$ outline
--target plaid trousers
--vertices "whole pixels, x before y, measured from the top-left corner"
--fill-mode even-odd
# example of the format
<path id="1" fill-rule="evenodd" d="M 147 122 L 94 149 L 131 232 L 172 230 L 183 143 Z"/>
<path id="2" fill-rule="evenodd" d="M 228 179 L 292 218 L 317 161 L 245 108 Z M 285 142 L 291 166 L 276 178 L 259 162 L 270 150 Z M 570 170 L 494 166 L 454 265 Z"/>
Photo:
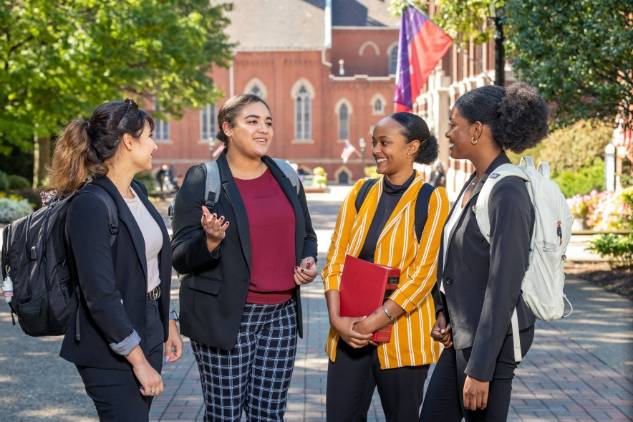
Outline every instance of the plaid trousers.
<path id="1" fill-rule="evenodd" d="M 297 321 L 294 300 L 290 299 L 287 303 L 270 305 L 256 304 L 246 304 L 244 310 L 236 343 L 233 349 L 227 350 L 207 346 L 192 340 L 192 348 L 198 365 L 205 402 L 205 421 L 240 421 L 243 409 L 249 421 L 282 421 L 286 409 L 287 395 L 295 360 L 297 339 Z"/>

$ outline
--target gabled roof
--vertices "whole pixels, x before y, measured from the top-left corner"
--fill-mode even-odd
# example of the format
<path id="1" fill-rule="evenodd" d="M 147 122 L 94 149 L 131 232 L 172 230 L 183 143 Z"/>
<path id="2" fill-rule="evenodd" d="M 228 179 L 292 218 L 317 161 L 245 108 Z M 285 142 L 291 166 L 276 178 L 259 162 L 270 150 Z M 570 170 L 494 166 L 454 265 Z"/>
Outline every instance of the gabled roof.
<path id="1" fill-rule="evenodd" d="M 389 0 L 332 0 L 332 23 L 333 27 L 342 26 L 367 27 L 390 27 L 397 28 L 400 24 L 400 19 L 390 14 L 389 9 Z"/>
<path id="2" fill-rule="evenodd" d="M 237 51 L 280 50 L 320 50 L 324 47 L 325 16 L 325 0 L 232 0 L 221 3 L 232 3 L 232 10 L 226 14 L 231 21 L 227 33 L 232 41 L 237 43 Z"/>

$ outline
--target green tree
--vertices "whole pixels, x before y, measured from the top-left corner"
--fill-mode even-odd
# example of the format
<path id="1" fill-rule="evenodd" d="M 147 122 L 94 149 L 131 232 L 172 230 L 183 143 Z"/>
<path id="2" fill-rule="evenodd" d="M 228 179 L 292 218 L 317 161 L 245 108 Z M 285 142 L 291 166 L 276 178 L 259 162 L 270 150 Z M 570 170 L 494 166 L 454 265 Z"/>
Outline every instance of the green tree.
<path id="1" fill-rule="evenodd" d="M 621 112 L 629 127 L 633 121 L 633 2 L 629 0 L 506 0 L 505 13 L 511 42 L 513 67 L 519 78 L 537 87 L 546 100 L 555 102 L 555 124 L 565 125 L 583 118 L 596 118 L 612 123 L 617 113 Z"/>
<path id="2" fill-rule="evenodd" d="M 230 45 L 224 31 L 228 21 L 224 14 L 224 6 L 214 6 L 207 0 L 33 0 L 22 2 L 0 0 L 0 154 L 8 154 L 15 148 L 26 150 L 35 147 L 35 166 L 40 171 L 33 176 L 36 182 L 41 180 L 50 150 L 48 140 L 75 116 L 89 113 L 98 103 L 125 96 L 133 96 L 143 104 L 155 98 L 160 102 L 162 113 L 178 116 L 185 107 L 196 106 L 213 101 L 219 94 L 209 75 L 210 65 L 226 66 L 230 58 Z"/>
<path id="3" fill-rule="evenodd" d="M 466 0 L 462 1 L 448 0 L 437 0 L 435 12 L 433 16 L 433 21 L 437 24 L 453 38 L 460 45 L 472 39 L 475 43 L 482 43 L 491 39 L 494 32 L 494 26 L 490 24 L 489 19 L 491 16 L 491 7 L 498 9 L 502 8 L 505 2 L 504 0 Z M 391 0 L 390 7 L 392 13 L 396 15 L 400 15 L 402 10 L 411 3 L 416 7 L 428 14 L 429 12 L 429 1 L 417 0 Z"/>

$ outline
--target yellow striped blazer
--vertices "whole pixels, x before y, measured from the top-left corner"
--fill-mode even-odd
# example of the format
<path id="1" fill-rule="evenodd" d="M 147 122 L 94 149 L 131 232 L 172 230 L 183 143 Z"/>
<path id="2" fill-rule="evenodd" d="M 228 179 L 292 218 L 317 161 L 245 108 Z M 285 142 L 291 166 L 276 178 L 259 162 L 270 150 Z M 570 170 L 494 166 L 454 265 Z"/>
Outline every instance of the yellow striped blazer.
<path id="1" fill-rule="evenodd" d="M 377 346 L 381 369 L 430 364 L 436 362 L 440 353 L 440 344 L 431 339 L 430 333 L 435 320 L 435 311 L 431 291 L 436 281 L 436 270 L 442 230 L 448 214 L 449 204 L 445 188 L 437 187 L 430 196 L 427 220 L 418 243 L 416 238 L 414 220 L 416 199 L 424 181 L 423 176 L 418 173 L 399 201 L 384 227 L 377 241 L 374 258 L 374 263 L 400 268 L 401 274 L 398 287 L 389 297 L 406 311 L 395 323 L 390 342 Z M 357 182 L 343 203 L 339 212 L 325 266 L 322 272 L 325 291 L 339 290 L 345 255 L 357 257 L 360 253 L 373 218 L 383 187 L 383 176 L 369 190 L 360 210 L 356 212 L 355 201 L 361 187 L 366 179 L 362 179 Z M 337 343 L 340 337 L 331 326 L 325 349 L 330 361 L 335 361 Z"/>

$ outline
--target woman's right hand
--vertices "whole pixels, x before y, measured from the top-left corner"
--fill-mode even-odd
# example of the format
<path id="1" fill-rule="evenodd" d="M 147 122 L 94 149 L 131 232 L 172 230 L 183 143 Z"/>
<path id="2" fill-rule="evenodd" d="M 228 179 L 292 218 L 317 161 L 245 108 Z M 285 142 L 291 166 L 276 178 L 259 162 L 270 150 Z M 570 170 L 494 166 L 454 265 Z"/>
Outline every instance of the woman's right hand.
<path id="1" fill-rule="evenodd" d="M 446 320 L 442 311 L 440 311 L 437 316 L 436 321 L 433 328 L 431 332 L 431 337 L 435 340 L 443 344 L 445 348 L 449 348 L 453 346 L 451 328 L 450 324 L 447 324 Z"/>
<path id="2" fill-rule="evenodd" d="M 218 216 L 210 213 L 206 206 L 202 205 L 202 212 L 201 225 L 206 234 L 207 240 L 207 247 L 210 253 L 217 247 L 224 238 L 227 230 L 229 226 L 229 222 L 225 220 L 223 216 Z"/>
<path id="3" fill-rule="evenodd" d="M 141 385 L 140 391 L 143 396 L 157 396 L 162 393 L 164 387 L 161 376 L 146 360 L 133 366 L 133 371 L 135 376 Z"/>
<path id="4" fill-rule="evenodd" d="M 364 317 L 339 317 L 332 318 L 331 323 L 334 329 L 336 330 L 340 337 L 344 341 L 353 348 L 361 348 L 367 345 L 372 337 L 372 333 L 365 334 L 355 331 L 354 324 L 364 319 Z"/>

